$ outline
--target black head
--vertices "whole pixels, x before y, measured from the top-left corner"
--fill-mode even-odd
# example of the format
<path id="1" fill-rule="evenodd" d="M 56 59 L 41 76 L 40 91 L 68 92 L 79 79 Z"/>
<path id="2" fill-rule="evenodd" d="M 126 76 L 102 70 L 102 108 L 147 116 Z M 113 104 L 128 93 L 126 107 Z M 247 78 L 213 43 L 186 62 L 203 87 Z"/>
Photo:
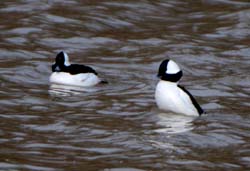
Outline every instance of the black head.
<path id="1" fill-rule="evenodd" d="M 179 67 L 174 61 L 167 59 L 165 60 L 160 64 L 158 74 L 157 76 L 162 80 L 174 82 L 178 82 L 181 78 L 183 74 L 182 73 L 181 69 Z"/>
<path id="2" fill-rule="evenodd" d="M 52 71 L 55 72 L 60 72 L 64 68 L 68 66 L 70 66 L 69 59 L 68 55 L 64 52 L 62 51 L 59 53 L 58 53 L 55 59 L 55 64 L 52 65 Z"/>

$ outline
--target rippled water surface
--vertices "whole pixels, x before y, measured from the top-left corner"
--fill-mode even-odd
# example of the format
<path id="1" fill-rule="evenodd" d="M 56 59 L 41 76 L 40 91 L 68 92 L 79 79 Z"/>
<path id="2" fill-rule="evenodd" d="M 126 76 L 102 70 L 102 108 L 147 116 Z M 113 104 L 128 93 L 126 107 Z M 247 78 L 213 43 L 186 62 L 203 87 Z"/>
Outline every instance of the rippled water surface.
<path id="1" fill-rule="evenodd" d="M 250 78 L 249 74 L 250 58 L 250 2 L 246 0 L 199 0 L 195 1 L 169 0 L 112 1 L 50 0 L 12 0 L 0 2 L 0 101 L 0 170 L 33 170 L 50 171 L 61 170 L 116 171 L 217 170 L 239 170 L 244 171 L 250 169 Z M 157 80 L 156 75 L 160 62 L 166 58 L 172 58 L 180 65 L 184 73 L 181 83 L 192 93 L 207 112 L 207 114 L 197 118 L 192 118 L 170 113 L 164 113 L 157 109 L 154 99 L 154 90 Z M 84 89 L 76 90 L 69 87 L 51 87 L 48 80 L 51 73 L 51 66 L 57 53 L 62 50 L 66 51 L 73 63 L 86 64 L 95 68 L 101 77 L 109 81 L 108 85 L 98 86 L 92 89 Z"/>

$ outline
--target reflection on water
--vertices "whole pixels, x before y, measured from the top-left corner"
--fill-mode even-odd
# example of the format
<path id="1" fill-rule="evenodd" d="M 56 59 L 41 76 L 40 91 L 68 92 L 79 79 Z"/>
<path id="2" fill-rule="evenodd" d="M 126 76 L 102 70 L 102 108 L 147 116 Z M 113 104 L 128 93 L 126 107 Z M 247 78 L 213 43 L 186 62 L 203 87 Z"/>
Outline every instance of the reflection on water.
<path id="1" fill-rule="evenodd" d="M 250 104 L 249 55 L 249 28 L 250 4 L 248 0 L 206 0 L 200 1 L 164 0 L 114 1 L 110 0 L 100 1 L 61 0 L 54 1 L 13 0 L 0 2 L 0 43 L 0 107 L 0 170 L 87 170 L 91 171 L 160 170 L 233 170 L 244 171 L 250 169 L 250 121 L 249 108 Z M 154 91 L 157 81 L 156 75 L 159 64 L 164 58 L 173 58 L 183 69 L 184 76 L 180 83 L 186 87 L 196 98 L 208 114 L 195 118 L 159 112 L 154 101 Z M 101 76 L 109 81 L 108 85 L 88 89 L 82 88 L 48 84 L 55 55 L 62 50 L 70 53 L 74 62 L 88 65 L 96 69 Z"/>
<path id="2" fill-rule="evenodd" d="M 194 127 L 192 122 L 195 118 L 196 117 L 192 117 L 178 114 L 168 113 L 160 113 L 157 115 L 159 118 L 159 122 L 158 120 L 157 124 L 164 128 L 157 129 L 156 132 L 163 133 L 171 134 L 172 133 L 180 133 L 192 130 Z"/>
<path id="3" fill-rule="evenodd" d="M 49 93 L 52 95 L 64 96 L 79 95 L 83 94 L 87 92 L 96 92 L 98 89 L 98 87 L 94 86 L 96 87 L 84 87 L 74 86 L 58 84 L 51 84 L 50 86 Z"/>

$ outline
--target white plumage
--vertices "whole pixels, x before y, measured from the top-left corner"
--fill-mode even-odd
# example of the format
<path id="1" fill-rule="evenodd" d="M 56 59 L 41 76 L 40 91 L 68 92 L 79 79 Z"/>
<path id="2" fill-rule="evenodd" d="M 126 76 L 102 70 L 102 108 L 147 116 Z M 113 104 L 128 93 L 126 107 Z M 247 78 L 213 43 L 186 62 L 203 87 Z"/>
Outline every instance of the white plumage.
<path id="1" fill-rule="evenodd" d="M 156 102 L 159 108 L 163 110 L 170 111 L 177 113 L 186 114 L 184 115 L 198 116 L 199 114 L 197 110 L 194 106 L 189 96 L 181 89 L 177 86 L 177 83 L 176 83 L 165 81 L 160 80 L 156 87 L 155 96 Z"/>
<path id="2" fill-rule="evenodd" d="M 173 112 L 191 116 L 197 116 L 202 115 L 203 111 L 199 105 L 190 93 L 183 87 L 179 86 L 178 83 L 182 76 L 182 72 L 178 65 L 173 61 L 167 59 L 162 62 L 159 68 L 158 75 L 161 79 L 158 83 L 156 87 L 155 93 L 155 97 L 156 103 L 159 108 L 160 109 Z"/>
<path id="3" fill-rule="evenodd" d="M 93 86 L 97 84 L 101 81 L 98 76 L 92 73 L 85 73 L 73 75 L 69 74 L 71 73 L 61 72 L 53 72 L 50 77 L 50 82 L 56 84 L 61 84 L 75 86 L 79 86 L 86 87 Z"/>

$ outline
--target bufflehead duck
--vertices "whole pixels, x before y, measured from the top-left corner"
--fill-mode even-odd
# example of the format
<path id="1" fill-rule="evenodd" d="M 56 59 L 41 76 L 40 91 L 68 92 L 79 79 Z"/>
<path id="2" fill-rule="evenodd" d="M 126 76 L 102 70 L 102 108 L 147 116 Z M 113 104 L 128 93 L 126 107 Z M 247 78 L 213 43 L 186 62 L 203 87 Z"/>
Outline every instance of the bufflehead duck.
<path id="1" fill-rule="evenodd" d="M 64 52 L 63 51 L 59 53 L 58 53 L 55 59 L 55 63 L 52 66 L 52 72 L 53 72 L 50 77 L 50 82 L 55 84 L 59 84 L 75 86 L 87 87 L 96 85 L 97 84 L 102 82 L 106 82 L 107 81 L 103 81 L 97 76 L 97 72 L 95 70 L 88 66 L 76 64 L 70 64 L 68 55 Z"/>
<path id="2" fill-rule="evenodd" d="M 182 76 L 183 75 L 181 70 L 179 66 L 172 60 L 166 59 L 160 65 L 158 73 L 158 77 L 161 79 L 156 86 L 155 97 L 157 105 L 160 109 L 175 112 L 173 113 L 178 113 L 186 115 L 194 116 L 198 116 L 204 113 L 203 109 L 200 106 L 196 101 L 192 95 L 183 87 L 179 85 L 178 84 L 178 83 Z"/>

